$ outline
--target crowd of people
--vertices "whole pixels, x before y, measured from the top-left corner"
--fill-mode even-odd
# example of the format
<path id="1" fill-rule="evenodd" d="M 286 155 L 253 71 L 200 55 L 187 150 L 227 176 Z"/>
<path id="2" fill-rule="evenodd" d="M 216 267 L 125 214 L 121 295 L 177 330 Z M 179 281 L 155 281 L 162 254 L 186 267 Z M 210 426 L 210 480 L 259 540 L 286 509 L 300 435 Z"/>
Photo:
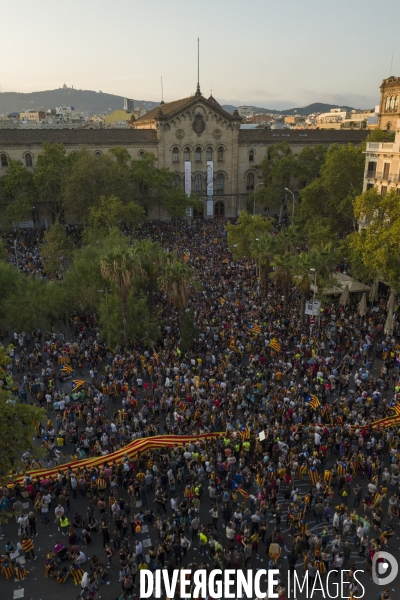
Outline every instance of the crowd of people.
<path id="1" fill-rule="evenodd" d="M 192 291 L 188 307 L 193 308 L 198 335 L 189 352 L 180 351 L 179 313 L 165 302 L 160 340 L 152 349 L 136 344 L 124 355 L 119 347 L 111 349 L 98 335 L 95 315 L 74 314 L 60 332 L 16 332 L 9 373 L 17 383 L 13 392 L 21 401 L 37 403 L 46 408 L 49 420 L 38 427 L 38 441 L 46 451 L 41 468 L 59 468 L 55 476 L 28 474 L 38 463 L 26 455 L 27 473 L 22 483 L 1 490 L 0 509 L 13 511 L 20 532 L 19 547 L 12 524 L 4 527 L 1 571 L 4 577 L 29 578 L 27 563 L 38 558 L 34 551 L 35 538 L 54 520 L 60 535 L 55 545 L 46 549 L 44 576 L 63 584 L 71 579 L 80 589 L 78 598 L 98 598 L 100 586 L 118 576 L 123 600 L 138 596 L 138 571 L 194 565 L 198 568 L 250 568 L 264 554 L 269 565 L 280 568 L 280 598 L 286 598 L 286 572 L 297 568 L 308 574 L 311 583 L 333 569 L 349 568 L 347 594 L 357 599 L 362 593 L 353 573 L 363 561 L 370 571 L 375 552 L 390 547 L 390 539 L 398 529 L 400 465 L 398 426 L 376 430 L 371 423 L 394 414 L 400 391 L 397 310 L 394 316 L 394 335 L 383 334 L 388 296 L 385 289 L 363 317 L 358 316 L 356 300 L 343 308 L 335 302 L 327 303 L 313 324 L 300 314 L 300 295 L 294 286 L 286 313 L 280 290 L 271 282 L 266 298 L 262 294 L 254 265 L 249 259 L 234 261 L 229 253 L 224 221 L 196 221 L 177 228 L 169 223 L 147 222 L 139 234 L 158 242 L 181 257 L 188 256 L 202 289 Z M 109 455 L 136 439 L 169 433 L 194 436 L 192 443 L 154 450 L 116 462 Z M 40 269 L 40 247 L 33 236 L 32 249 L 28 239 L 19 239 Z M 102 466 L 86 467 L 82 459 L 103 456 Z M 89 560 L 86 550 L 95 547 L 97 533 L 104 544 Z M 70 391 L 72 379 L 86 380 L 84 385 Z M 220 433 L 214 439 L 199 440 L 199 434 Z M 27 558 L 24 565 L 17 561 L 18 548 Z M 73 467 L 63 468 L 68 461 L 78 461 Z M 391 598 L 386 589 L 381 599 Z M 319 407 L 309 401 L 316 396 Z"/>

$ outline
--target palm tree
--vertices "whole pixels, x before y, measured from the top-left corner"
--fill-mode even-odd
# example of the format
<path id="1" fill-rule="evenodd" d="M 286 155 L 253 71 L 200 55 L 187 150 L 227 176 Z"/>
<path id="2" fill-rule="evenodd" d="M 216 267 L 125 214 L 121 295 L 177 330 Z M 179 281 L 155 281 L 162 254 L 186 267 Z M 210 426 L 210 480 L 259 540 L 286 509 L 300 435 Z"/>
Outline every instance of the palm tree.
<path id="1" fill-rule="evenodd" d="M 274 268 L 273 277 L 277 287 L 282 293 L 284 302 L 283 313 L 286 314 L 289 293 L 292 285 L 293 270 L 295 258 L 291 253 L 286 251 L 282 254 L 279 254 L 274 257 L 272 261 L 272 265 Z"/>
<path id="2" fill-rule="evenodd" d="M 301 243 L 302 238 L 299 226 L 295 225 L 290 225 L 289 227 L 281 229 L 279 233 L 276 237 L 276 242 L 280 247 L 284 251 L 288 252 L 290 251 L 294 252 L 299 244 Z"/>
<path id="3" fill-rule="evenodd" d="M 190 293 L 190 288 L 193 281 L 193 271 L 191 267 L 181 260 L 177 260 L 170 262 L 170 261 L 165 264 L 163 273 L 159 279 L 161 284 L 164 288 L 174 307 L 182 314 L 187 305 Z"/>
<path id="4" fill-rule="evenodd" d="M 138 287 L 142 288 L 146 294 L 149 307 L 153 310 L 154 304 L 154 296 L 158 288 L 158 279 L 162 270 L 165 260 L 165 254 L 159 243 L 145 239 L 135 243 L 132 249 L 132 253 L 135 258 L 136 266 L 135 276 Z"/>
<path id="5" fill-rule="evenodd" d="M 127 353 L 128 341 L 128 297 L 134 283 L 134 276 L 138 269 L 137 262 L 130 248 L 112 250 L 102 258 L 100 263 L 102 276 L 111 283 L 115 284 L 118 296 L 120 297 L 123 326 L 124 352 Z"/>
<path id="6" fill-rule="evenodd" d="M 261 233 L 258 238 L 254 239 L 250 247 L 251 252 L 251 256 L 255 261 L 260 279 L 262 292 L 266 295 L 268 291 L 269 275 L 271 260 L 276 250 L 276 239 L 270 233 Z"/>

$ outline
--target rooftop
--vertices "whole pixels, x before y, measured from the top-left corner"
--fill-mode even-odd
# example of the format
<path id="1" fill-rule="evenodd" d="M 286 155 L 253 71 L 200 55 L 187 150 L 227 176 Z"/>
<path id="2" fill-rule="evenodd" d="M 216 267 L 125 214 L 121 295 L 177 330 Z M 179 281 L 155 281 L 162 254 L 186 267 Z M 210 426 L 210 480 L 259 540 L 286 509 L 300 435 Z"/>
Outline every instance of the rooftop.
<path id="1" fill-rule="evenodd" d="M 36 129 L 0 129 L 0 146 L 13 145 L 25 145 L 33 144 L 40 145 L 44 143 L 62 143 L 66 145 L 121 145 L 157 143 L 157 132 L 153 130 L 115 129 L 49 129 L 43 130 L 35 128 Z"/>

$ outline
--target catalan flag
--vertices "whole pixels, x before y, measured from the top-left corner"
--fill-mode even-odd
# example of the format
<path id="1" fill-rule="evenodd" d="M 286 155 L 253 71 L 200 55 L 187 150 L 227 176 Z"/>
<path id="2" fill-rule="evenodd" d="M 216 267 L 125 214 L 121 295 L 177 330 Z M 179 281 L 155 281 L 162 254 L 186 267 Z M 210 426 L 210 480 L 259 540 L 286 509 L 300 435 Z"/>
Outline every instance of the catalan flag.
<path id="1" fill-rule="evenodd" d="M 319 476 L 318 472 L 315 467 L 310 467 L 308 471 L 312 484 L 315 485 L 317 484 L 319 480 Z"/>
<path id="2" fill-rule="evenodd" d="M 251 323 L 250 323 L 248 327 L 250 333 L 253 334 L 260 334 L 262 331 L 261 327 L 258 325 Z"/>
<path id="3" fill-rule="evenodd" d="M 400 404 L 394 400 L 392 400 L 390 404 L 390 408 L 394 411 L 396 415 L 400 415 Z"/>
<path id="4" fill-rule="evenodd" d="M 220 297 L 220 303 L 222 307 L 225 303 L 227 301 L 222 297 Z"/>
<path id="5" fill-rule="evenodd" d="M 159 355 L 155 350 L 153 347 L 153 355 L 157 362 L 159 359 Z"/>
<path id="6" fill-rule="evenodd" d="M 238 298 L 236 298 L 235 302 L 236 306 L 240 307 L 238 306 L 240 306 L 240 302 Z"/>
<path id="7" fill-rule="evenodd" d="M 228 262 L 228 258 L 224 258 L 226 259 L 223 259 L 222 263 L 225 264 L 229 263 Z"/>
<path id="8" fill-rule="evenodd" d="M 277 339 L 275 338 L 274 338 L 270 341 L 269 345 L 269 349 L 270 348 L 276 351 L 276 352 L 280 352 L 281 350 L 281 345 Z"/>
<path id="9" fill-rule="evenodd" d="M 183 258 L 184 262 L 188 262 L 189 260 L 189 253 L 187 252 L 185 253 Z"/>
<path id="10" fill-rule="evenodd" d="M 235 338 L 234 336 L 230 336 L 230 338 L 229 347 L 232 349 L 236 348 L 235 347 Z"/>
<path id="11" fill-rule="evenodd" d="M 332 476 L 332 472 L 329 470 L 325 470 L 324 473 L 324 481 L 329 485 L 331 484 Z"/>
<path id="12" fill-rule="evenodd" d="M 63 364 L 61 368 L 61 371 L 65 371 L 65 373 L 72 373 L 74 370 L 71 366 L 67 364 Z"/>
<path id="13" fill-rule="evenodd" d="M 246 499 L 249 497 L 249 493 L 242 489 L 242 487 L 232 480 L 231 481 L 231 485 L 233 489 L 233 491 L 235 491 L 239 493 Z"/>
<path id="14" fill-rule="evenodd" d="M 299 478 L 303 479 L 307 472 L 307 465 L 303 464 L 298 469 L 298 474 Z"/>
<path id="15" fill-rule="evenodd" d="M 240 435 L 242 436 L 242 440 L 249 439 L 250 437 L 250 429 L 248 425 L 246 424 L 242 430 L 241 429 Z"/>
<path id="16" fill-rule="evenodd" d="M 305 399 L 305 402 L 310 405 L 313 410 L 317 410 L 318 407 L 320 407 L 320 403 L 318 398 L 314 395 L 312 394 L 308 394 Z"/>
<path id="17" fill-rule="evenodd" d="M 86 384 L 86 381 L 84 380 L 73 380 L 71 384 L 72 388 L 72 391 L 76 391 L 79 388 Z"/>
<path id="18" fill-rule="evenodd" d="M 275 471 L 274 467 L 270 466 L 268 469 L 268 480 L 273 481 L 275 478 Z"/>

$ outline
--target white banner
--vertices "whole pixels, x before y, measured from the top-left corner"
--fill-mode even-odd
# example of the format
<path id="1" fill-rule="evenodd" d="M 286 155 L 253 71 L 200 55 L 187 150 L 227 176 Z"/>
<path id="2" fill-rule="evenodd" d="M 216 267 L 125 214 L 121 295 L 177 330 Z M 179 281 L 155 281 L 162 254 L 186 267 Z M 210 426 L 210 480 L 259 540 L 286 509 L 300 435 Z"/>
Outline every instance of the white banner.
<path id="1" fill-rule="evenodd" d="M 187 196 L 190 196 L 191 192 L 191 162 L 189 161 L 185 161 L 184 163 L 185 175 L 184 174 L 185 180 L 185 192 Z"/>
<path id="2" fill-rule="evenodd" d="M 207 216 L 213 216 L 214 212 L 214 208 L 213 206 L 214 204 L 212 198 L 211 200 L 207 200 Z"/>
<path id="3" fill-rule="evenodd" d="M 207 195 L 208 199 L 212 198 L 213 194 L 213 161 L 207 161 L 207 179 L 206 177 L 207 185 Z"/>
<path id="4" fill-rule="evenodd" d="M 313 305 L 313 301 L 306 301 L 305 306 L 305 314 L 307 315 L 318 316 L 320 312 L 320 307 L 321 303 L 319 301 L 315 301 Z"/>

